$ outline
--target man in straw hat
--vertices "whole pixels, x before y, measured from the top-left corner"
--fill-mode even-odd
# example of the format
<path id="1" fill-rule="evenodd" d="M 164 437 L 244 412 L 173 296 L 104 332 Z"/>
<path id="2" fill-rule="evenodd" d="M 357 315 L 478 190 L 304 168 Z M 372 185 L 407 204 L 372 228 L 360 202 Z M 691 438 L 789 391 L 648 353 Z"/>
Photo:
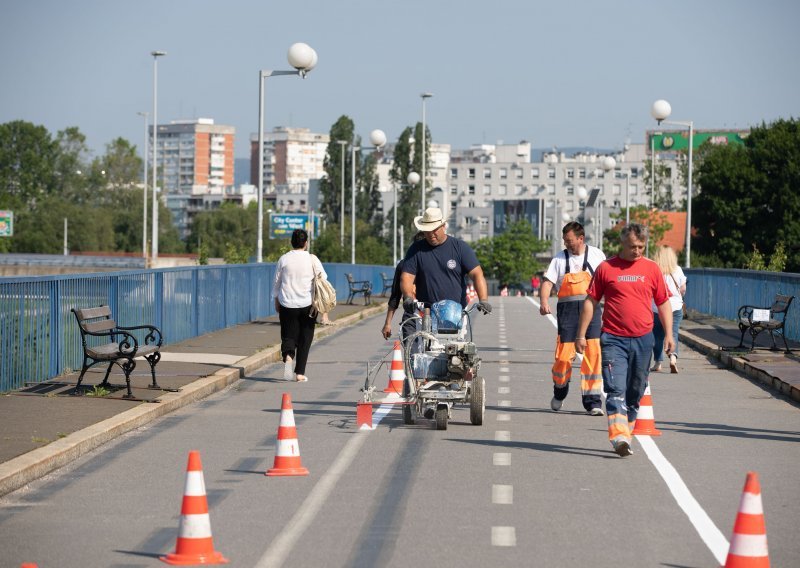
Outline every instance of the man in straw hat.
<path id="1" fill-rule="evenodd" d="M 406 303 L 413 309 L 413 298 L 428 305 L 443 300 L 452 300 L 458 302 L 463 306 L 467 305 L 466 289 L 468 276 L 474 283 L 478 298 L 477 309 L 483 313 L 490 313 L 492 308 L 488 301 L 488 289 L 482 269 L 472 248 L 463 241 L 446 234 L 446 222 L 440 209 L 435 207 L 426 209 L 422 216 L 415 217 L 414 224 L 423 234 L 424 239 L 414 242 L 408 250 L 403 266 L 403 273 L 401 279 L 401 289 Z"/>

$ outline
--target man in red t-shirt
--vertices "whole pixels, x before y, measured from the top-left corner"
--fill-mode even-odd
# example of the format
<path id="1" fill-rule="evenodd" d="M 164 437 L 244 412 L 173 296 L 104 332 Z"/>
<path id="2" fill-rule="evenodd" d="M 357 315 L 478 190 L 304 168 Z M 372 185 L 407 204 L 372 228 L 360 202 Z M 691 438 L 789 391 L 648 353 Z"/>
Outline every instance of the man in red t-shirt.
<path id="1" fill-rule="evenodd" d="M 640 402 L 647 384 L 654 340 L 653 334 L 652 301 L 657 305 L 660 320 L 665 329 L 672 329 L 672 312 L 663 276 L 657 264 L 643 256 L 648 234 L 648 228 L 639 224 L 628 224 L 621 231 L 622 248 L 619 254 L 600 264 L 596 270 L 582 308 L 575 345 L 577 353 L 582 353 L 586 347 L 586 332 L 600 299 L 605 298 L 600 341 L 602 356 L 602 371 L 606 402 L 609 437 L 615 452 L 622 457 L 631 455 L 631 433 L 634 428 Z M 665 338 L 665 352 L 670 354 L 675 348 L 673 337 Z"/>

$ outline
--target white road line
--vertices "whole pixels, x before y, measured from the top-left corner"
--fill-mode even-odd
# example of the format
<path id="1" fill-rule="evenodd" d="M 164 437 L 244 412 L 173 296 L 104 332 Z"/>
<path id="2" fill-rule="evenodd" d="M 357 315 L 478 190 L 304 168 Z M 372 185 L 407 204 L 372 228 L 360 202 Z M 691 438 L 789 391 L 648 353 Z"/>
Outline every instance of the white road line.
<path id="1" fill-rule="evenodd" d="M 500 367 L 499 371 L 502 373 L 503 372 L 510 372 L 510 368 L 508 367 Z"/>
<path id="2" fill-rule="evenodd" d="M 637 438 L 643 447 L 646 454 L 666 484 L 678 504 L 687 516 L 703 541 L 710 550 L 719 564 L 724 564 L 728 553 L 729 543 L 725 537 L 693 496 L 672 464 L 666 459 L 650 436 L 636 435 Z M 557 328 L 557 322 L 553 316 L 549 314 L 548 318 Z M 531 297 L 525 297 L 538 308 L 540 303 L 535 302 Z"/>
<path id="3" fill-rule="evenodd" d="M 510 381 L 510 377 L 506 375 L 501 375 L 498 377 L 498 381 L 501 382 L 506 383 Z"/>
<path id="4" fill-rule="evenodd" d="M 499 452 L 493 454 L 493 465 L 498 466 L 511 466 L 511 453 L 505 453 Z"/>
<path id="5" fill-rule="evenodd" d="M 675 500 L 687 516 L 703 541 L 715 557 L 716 561 L 721 565 L 725 563 L 729 547 L 728 541 L 693 496 L 672 464 L 666 459 L 650 436 L 637 435 L 636 437 L 650 460 L 666 483 Z"/>
<path id="6" fill-rule="evenodd" d="M 511 421 L 511 415 L 507 413 L 499 413 L 495 416 L 497 416 L 496 420 L 499 422 L 504 421 L 502 422 L 507 422 Z"/>
<path id="7" fill-rule="evenodd" d="M 491 530 L 491 541 L 493 546 L 516 546 L 516 542 L 515 527 L 501 526 L 493 526 Z"/>
<path id="8" fill-rule="evenodd" d="M 511 405 L 511 401 L 509 400 L 499 400 L 498 403 L 498 407 L 510 407 Z"/>
<path id="9" fill-rule="evenodd" d="M 510 432 L 508 431 L 496 431 L 495 434 L 495 441 L 510 441 Z"/>
<path id="10" fill-rule="evenodd" d="M 498 388 L 498 394 L 509 394 L 510 392 L 510 387 L 505 386 L 501 386 L 499 387 Z"/>
<path id="11" fill-rule="evenodd" d="M 513 485 L 504 485 L 492 484 L 492 503 L 495 504 L 509 505 L 513 504 Z"/>

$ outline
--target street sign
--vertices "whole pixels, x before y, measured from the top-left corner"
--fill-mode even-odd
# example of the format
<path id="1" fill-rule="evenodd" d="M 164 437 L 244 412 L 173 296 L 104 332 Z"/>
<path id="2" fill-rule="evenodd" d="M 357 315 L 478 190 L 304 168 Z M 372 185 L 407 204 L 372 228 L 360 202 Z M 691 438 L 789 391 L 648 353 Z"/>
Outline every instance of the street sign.
<path id="1" fill-rule="evenodd" d="M 309 231 L 310 226 L 308 214 L 284 214 L 270 213 L 270 222 L 269 239 L 287 239 L 291 237 L 292 232 L 296 229 L 302 229 Z M 313 239 L 318 235 L 319 223 L 319 216 L 314 214 L 314 230 L 311 236 Z"/>
<path id="2" fill-rule="evenodd" d="M 0 237 L 13 237 L 13 211 L 5 210 L 0 210 Z"/>

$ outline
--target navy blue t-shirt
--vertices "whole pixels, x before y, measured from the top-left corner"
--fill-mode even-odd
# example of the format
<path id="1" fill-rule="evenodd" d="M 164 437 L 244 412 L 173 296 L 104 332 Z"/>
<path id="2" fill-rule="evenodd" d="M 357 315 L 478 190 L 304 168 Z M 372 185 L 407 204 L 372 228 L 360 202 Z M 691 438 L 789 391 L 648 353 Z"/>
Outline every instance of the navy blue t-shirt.
<path id="1" fill-rule="evenodd" d="M 460 302 L 462 306 L 466 306 L 466 281 L 468 273 L 480 265 L 473 249 L 464 242 L 449 235 L 443 244 L 434 247 L 424 240 L 415 241 L 408 250 L 402 271 L 415 275 L 416 296 L 419 301 L 431 303 L 447 299 Z"/>

